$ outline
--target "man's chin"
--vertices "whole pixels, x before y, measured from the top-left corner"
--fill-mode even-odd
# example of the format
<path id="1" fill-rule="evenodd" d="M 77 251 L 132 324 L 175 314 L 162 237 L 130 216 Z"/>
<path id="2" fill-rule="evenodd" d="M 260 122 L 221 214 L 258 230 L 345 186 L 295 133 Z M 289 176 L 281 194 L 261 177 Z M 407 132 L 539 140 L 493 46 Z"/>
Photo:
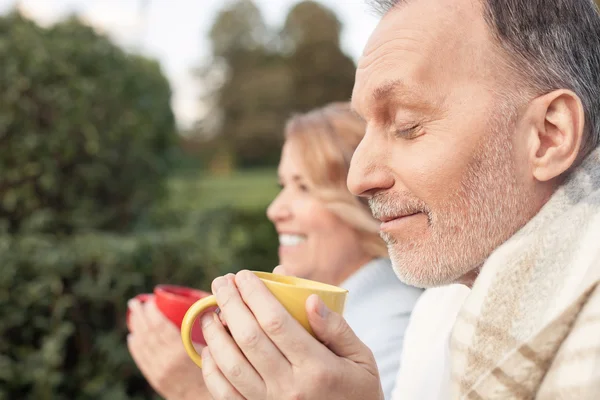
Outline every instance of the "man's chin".
<path id="1" fill-rule="evenodd" d="M 392 265 L 395 273 L 399 280 L 407 285 L 425 289 L 449 285 L 460 282 L 460 278 L 465 274 L 453 271 L 453 269 L 448 267 L 434 266 L 407 260 L 408 259 L 392 257 Z"/>

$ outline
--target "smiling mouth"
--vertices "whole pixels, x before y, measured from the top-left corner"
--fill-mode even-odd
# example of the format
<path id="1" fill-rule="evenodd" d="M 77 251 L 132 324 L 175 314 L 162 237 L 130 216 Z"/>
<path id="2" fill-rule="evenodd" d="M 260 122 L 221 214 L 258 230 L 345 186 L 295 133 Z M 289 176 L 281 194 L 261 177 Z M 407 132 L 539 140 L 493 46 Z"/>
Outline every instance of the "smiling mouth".
<path id="1" fill-rule="evenodd" d="M 307 239 L 305 235 L 295 234 L 280 234 L 279 237 L 279 242 L 280 246 L 285 247 L 291 247 L 296 246 L 303 243 Z"/>

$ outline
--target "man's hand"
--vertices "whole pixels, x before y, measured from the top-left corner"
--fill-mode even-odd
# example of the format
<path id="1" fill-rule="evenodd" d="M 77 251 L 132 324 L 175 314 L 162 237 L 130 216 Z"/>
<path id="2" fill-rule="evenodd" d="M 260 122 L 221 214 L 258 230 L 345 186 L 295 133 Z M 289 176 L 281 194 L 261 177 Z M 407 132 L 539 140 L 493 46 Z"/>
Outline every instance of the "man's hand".
<path id="1" fill-rule="evenodd" d="M 316 295 L 307 299 L 306 308 L 312 328 L 319 340 L 315 340 L 282 306 L 259 279 L 249 271 L 241 271 L 237 275 L 218 278 L 213 282 L 212 288 L 221 311 L 220 316 L 206 315 L 202 318 L 203 329 L 208 345 L 203 352 L 203 374 L 207 386 L 214 399 L 277 400 L 295 399 L 312 400 L 379 400 L 383 398 L 377 367 L 371 351 L 359 340 L 341 316 L 328 310 Z M 219 317 L 226 321 L 231 334 L 227 333 Z"/>
<path id="2" fill-rule="evenodd" d="M 143 304 L 139 300 L 134 299 L 129 301 L 131 333 L 128 337 L 128 348 L 135 362 L 151 386 L 163 397 L 168 400 L 208 400 L 212 399 L 204 383 L 201 371 L 190 359 L 184 349 L 179 330 L 159 311 L 153 299 Z"/>

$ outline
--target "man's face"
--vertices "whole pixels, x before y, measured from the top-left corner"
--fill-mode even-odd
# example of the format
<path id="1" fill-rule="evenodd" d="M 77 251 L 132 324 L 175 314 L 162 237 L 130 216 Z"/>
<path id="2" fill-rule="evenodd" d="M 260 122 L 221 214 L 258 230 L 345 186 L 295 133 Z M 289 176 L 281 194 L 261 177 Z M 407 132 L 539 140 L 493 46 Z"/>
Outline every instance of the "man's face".
<path id="1" fill-rule="evenodd" d="M 423 287 L 436 286 L 464 280 L 482 264 L 492 251 L 522 227 L 541 208 L 542 200 L 535 197 L 535 182 L 527 173 L 528 156 L 515 138 L 518 121 L 516 105 L 499 100 L 507 78 L 491 39 L 478 2 L 467 0 L 415 0 L 401 6 L 384 17 L 373 34 L 358 65 L 352 103 L 354 109 L 368 124 L 367 132 L 353 158 L 348 183 L 352 193 L 369 197 L 372 210 L 376 218 L 382 220 L 381 233 L 388 245 L 396 273 L 406 283 Z"/>

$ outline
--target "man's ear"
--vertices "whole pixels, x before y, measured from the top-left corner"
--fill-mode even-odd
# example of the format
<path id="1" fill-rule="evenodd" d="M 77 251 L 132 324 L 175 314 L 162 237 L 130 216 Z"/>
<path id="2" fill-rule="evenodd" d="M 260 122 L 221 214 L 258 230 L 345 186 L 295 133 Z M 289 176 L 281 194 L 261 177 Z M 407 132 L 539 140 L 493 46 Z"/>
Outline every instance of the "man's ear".
<path id="1" fill-rule="evenodd" d="M 528 136 L 527 140 L 531 167 L 534 178 L 541 182 L 546 182 L 558 177 L 570 169 L 579 158 L 583 137 L 585 119 L 583 106 L 579 97 L 570 90 L 560 89 L 539 97 L 532 101 L 526 113 L 527 128 Z"/>

